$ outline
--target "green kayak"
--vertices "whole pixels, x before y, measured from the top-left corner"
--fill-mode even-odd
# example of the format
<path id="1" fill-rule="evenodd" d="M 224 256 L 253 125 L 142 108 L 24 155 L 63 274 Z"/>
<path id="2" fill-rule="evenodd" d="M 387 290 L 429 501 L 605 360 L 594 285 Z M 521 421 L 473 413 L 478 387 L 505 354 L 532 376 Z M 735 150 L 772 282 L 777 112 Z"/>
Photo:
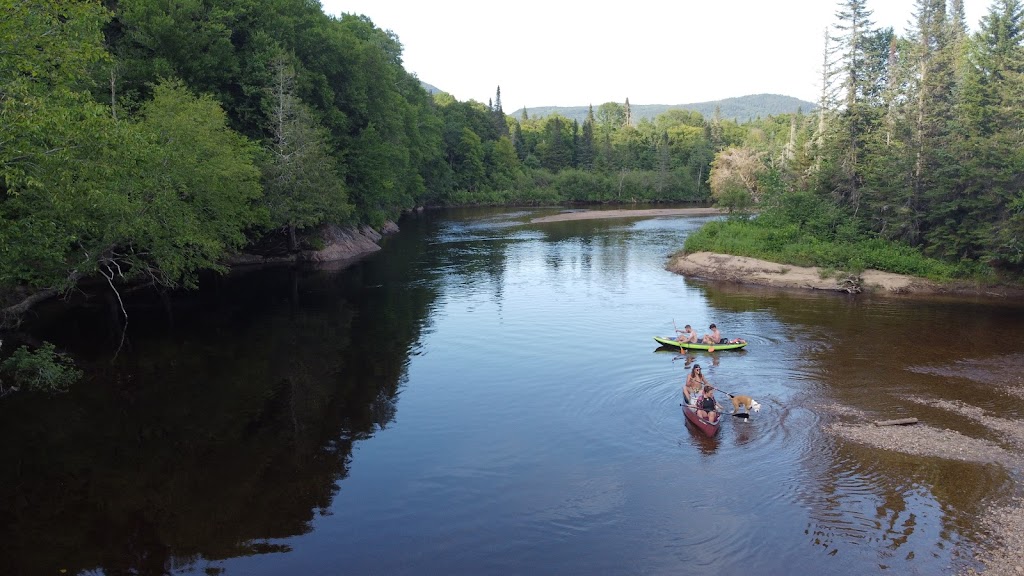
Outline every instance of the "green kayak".
<path id="1" fill-rule="evenodd" d="M 685 342 L 680 342 L 669 337 L 657 337 L 653 337 L 660 345 L 672 347 L 699 350 L 708 350 L 712 348 L 715 350 L 729 350 L 740 349 L 746 346 L 747 342 L 718 344 L 691 343 Z"/>

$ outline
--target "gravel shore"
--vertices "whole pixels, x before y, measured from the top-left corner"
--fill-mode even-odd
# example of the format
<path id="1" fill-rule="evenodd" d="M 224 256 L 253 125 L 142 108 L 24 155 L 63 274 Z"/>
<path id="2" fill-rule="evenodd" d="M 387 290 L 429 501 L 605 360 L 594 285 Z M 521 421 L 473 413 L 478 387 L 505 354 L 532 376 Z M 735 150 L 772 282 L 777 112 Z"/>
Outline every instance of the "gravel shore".
<path id="1" fill-rule="evenodd" d="M 880 449 L 915 455 L 1003 466 L 1018 474 L 1024 457 L 1024 422 L 995 416 L 978 407 L 959 400 L 954 401 L 915 396 L 908 399 L 922 405 L 956 412 L 984 422 L 987 427 L 997 430 L 1000 434 L 1000 444 L 979 438 L 972 438 L 954 430 L 936 428 L 923 423 L 908 425 L 878 426 L 873 423 L 870 415 L 856 408 L 834 404 L 819 407 L 836 419 L 825 430 L 839 438 Z M 1024 498 L 1016 497 L 1009 502 L 994 505 L 981 512 L 985 529 L 990 535 L 985 546 L 975 552 L 975 557 L 986 567 L 982 570 L 967 569 L 965 574 L 983 574 L 991 576 L 1024 576 Z M 995 383 L 1011 394 L 1020 392 L 1019 376 L 1012 376 L 1003 380 L 996 379 Z"/>

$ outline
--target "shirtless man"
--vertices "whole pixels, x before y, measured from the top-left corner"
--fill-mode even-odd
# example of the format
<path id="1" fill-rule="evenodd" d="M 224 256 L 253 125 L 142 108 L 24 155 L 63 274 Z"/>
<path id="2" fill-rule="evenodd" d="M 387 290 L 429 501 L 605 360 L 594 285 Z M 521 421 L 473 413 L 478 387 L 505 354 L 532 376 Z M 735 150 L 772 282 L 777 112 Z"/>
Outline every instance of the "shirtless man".
<path id="1" fill-rule="evenodd" d="M 720 343 L 721 339 L 721 335 L 719 331 L 716 326 L 713 322 L 709 327 L 710 329 L 710 333 L 708 333 L 703 336 L 702 343 L 707 344 L 716 344 Z"/>
<path id="2" fill-rule="evenodd" d="M 741 343 L 745 343 L 746 341 L 740 338 L 735 338 L 727 341 L 724 339 L 714 323 L 709 325 L 710 333 L 704 335 L 702 341 L 705 344 L 722 344 L 727 343 L 732 344 Z"/>
<path id="3" fill-rule="evenodd" d="M 698 336 L 693 330 L 690 325 L 687 324 L 682 331 L 677 330 L 677 342 L 696 343 L 698 340 Z"/>

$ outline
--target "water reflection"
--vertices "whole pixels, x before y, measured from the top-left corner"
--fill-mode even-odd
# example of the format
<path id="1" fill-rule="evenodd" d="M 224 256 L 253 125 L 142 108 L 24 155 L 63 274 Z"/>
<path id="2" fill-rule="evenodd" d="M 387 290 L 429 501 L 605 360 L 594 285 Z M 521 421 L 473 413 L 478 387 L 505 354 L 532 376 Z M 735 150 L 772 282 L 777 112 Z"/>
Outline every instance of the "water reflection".
<path id="1" fill-rule="evenodd" d="M 999 467 L 901 455 L 835 439 L 824 430 L 835 418 L 828 405 L 854 407 L 868 418 L 912 412 L 934 426 L 997 442 L 1001 435 L 973 417 L 926 403 L 928 399 L 988 398 L 981 407 L 1020 415 L 1024 401 L 993 387 L 996 378 L 1015 374 L 994 368 L 1024 354 L 1020 310 L 1011 306 L 896 300 L 730 286 L 682 279 L 663 270 L 665 259 L 700 222 L 697 218 L 528 224 L 532 211 L 509 214 L 483 210 L 425 216 L 402 222 L 403 233 L 386 240 L 383 252 L 342 271 L 258 270 L 210 283 L 199 294 L 133 301 L 125 348 L 116 357 L 103 302 L 36 333 L 72 350 L 88 365 L 89 382 L 48 404 L 25 395 L 0 404 L 0 434 L 17 440 L 0 446 L 0 489 L 1 540 L 0 573 L 227 573 L 248 575 L 347 571 L 353 573 L 677 573 L 787 573 L 796 565 L 816 573 L 855 574 L 890 569 L 899 573 L 935 573 L 972 562 L 963 553 L 980 540 L 977 505 L 1016 486 L 1013 474 Z M 684 375 L 697 361 L 720 390 L 754 396 L 763 407 L 747 421 L 726 415 L 714 439 L 691 427 L 679 408 Z M 712 322 L 751 343 L 741 351 L 656 350 L 652 336 L 672 333 L 674 321 L 705 327 Z M 964 341 L 949 339 L 951 325 Z"/>
<path id="2" fill-rule="evenodd" d="M 207 283 L 204 292 L 178 297 L 172 307 L 138 293 L 129 302 L 130 336 L 124 349 L 112 360 L 101 309 L 81 308 L 59 322 L 61 330 L 45 336 L 64 345 L 72 344 L 88 368 L 89 379 L 67 395 L 50 400 L 28 396 L 14 398 L 0 406 L 0 434 L 19 441 L 0 443 L 0 459 L 17 465 L 0 468 L 1 539 L 4 543 L 0 574 L 36 574 L 98 570 L 107 573 L 163 574 L 193 566 L 201 560 L 289 551 L 289 545 L 271 541 L 308 533 L 316 515 L 327 511 L 342 479 L 347 476 L 353 444 L 392 422 L 410 351 L 435 292 L 425 285 L 412 289 L 362 285 L 368 263 L 341 275 L 332 272 L 262 270 Z"/>

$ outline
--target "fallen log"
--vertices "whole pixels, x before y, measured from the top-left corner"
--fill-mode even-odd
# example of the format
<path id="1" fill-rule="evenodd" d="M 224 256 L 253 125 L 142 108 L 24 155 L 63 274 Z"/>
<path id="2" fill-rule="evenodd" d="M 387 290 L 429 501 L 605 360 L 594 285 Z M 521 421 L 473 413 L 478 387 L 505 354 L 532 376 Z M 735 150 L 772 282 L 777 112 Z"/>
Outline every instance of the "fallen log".
<path id="1" fill-rule="evenodd" d="M 913 417 L 908 418 L 897 419 L 877 421 L 873 423 L 877 426 L 882 426 L 905 425 L 914 424 L 918 423 L 918 419 Z"/>

